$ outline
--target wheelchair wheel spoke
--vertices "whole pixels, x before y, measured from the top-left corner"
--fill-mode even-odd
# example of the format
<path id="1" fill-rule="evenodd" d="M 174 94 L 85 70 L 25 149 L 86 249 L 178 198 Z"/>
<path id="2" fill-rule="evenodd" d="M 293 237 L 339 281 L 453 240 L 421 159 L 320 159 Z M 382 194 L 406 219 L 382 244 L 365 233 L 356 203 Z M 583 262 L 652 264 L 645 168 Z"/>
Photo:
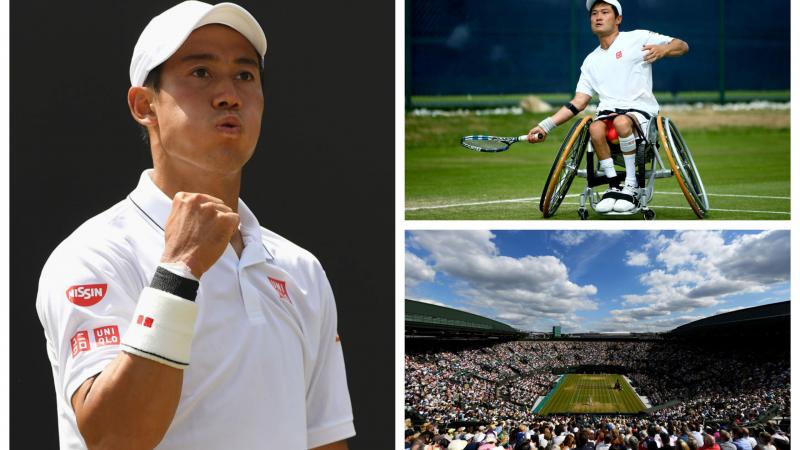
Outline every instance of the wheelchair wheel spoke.
<path id="1" fill-rule="evenodd" d="M 674 174 L 687 200 L 697 216 L 703 218 L 709 208 L 707 196 L 698 171 L 687 145 L 674 123 L 668 119 L 662 118 L 659 114 L 659 134 L 666 153 Z"/>
<path id="2" fill-rule="evenodd" d="M 550 217 L 555 213 L 568 192 L 578 168 L 587 143 L 586 137 L 588 133 L 588 127 L 591 122 L 591 117 L 586 117 L 574 123 L 561 146 L 544 186 L 540 200 L 539 207 L 545 217 Z"/>

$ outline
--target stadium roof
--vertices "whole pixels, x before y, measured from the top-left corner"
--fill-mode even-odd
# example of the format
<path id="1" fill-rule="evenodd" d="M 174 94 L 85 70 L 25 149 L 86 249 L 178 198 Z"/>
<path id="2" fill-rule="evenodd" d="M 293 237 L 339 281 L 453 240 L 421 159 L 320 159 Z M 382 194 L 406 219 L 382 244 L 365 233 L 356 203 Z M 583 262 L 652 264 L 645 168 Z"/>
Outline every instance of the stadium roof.
<path id="1" fill-rule="evenodd" d="M 758 321 L 772 321 L 784 319 L 788 320 L 790 316 L 790 301 L 775 303 L 748 308 L 733 311 L 716 315 L 695 321 L 689 323 L 675 328 L 671 333 L 679 333 L 689 332 L 703 328 L 724 326 L 727 327 L 731 326 L 748 325 L 753 322 Z"/>
<path id="2" fill-rule="evenodd" d="M 405 321 L 407 329 L 428 329 L 478 332 L 484 334 L 517 334 L 521 332 L 506 324 L 478 315 L 454 309 L 413 300 L 406 299 L 405 306 Z"/>

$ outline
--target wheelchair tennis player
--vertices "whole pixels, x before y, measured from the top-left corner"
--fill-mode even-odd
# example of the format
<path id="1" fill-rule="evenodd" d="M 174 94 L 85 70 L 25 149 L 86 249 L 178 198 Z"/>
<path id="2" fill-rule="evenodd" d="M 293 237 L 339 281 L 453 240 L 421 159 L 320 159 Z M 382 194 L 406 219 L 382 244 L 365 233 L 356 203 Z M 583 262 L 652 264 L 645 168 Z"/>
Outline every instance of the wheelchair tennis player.
<path id="1" fill-rule="evenodd" d="M 658 115 L 659 106 L 652 92 L 652 63 L 662 58 L 682 56 L 689 51 L 688 43 L 678 39 L 645 30 L 619 32 L 622 19 L 622 8 L 619 0 L 587 0 L 586 5 L 590 13 L 591 31 L 598 37 L 599 46 L 586 57 L 581 67 L 581 75 L 577 85 L 575 97 L 552 116 L 543 120 L 529 132 L 529 143 L 543 142 L 554 128 L 570 119 L 584 109 L 595 94 L 599 95 L 598 113 L 589 130 L 592 144 L 599 160 L 601 170 L 609 180 L 609 188 L 594 208 L 599 213 L 632 211 L 637 205 L 641 190 L 636 179 L 635 158 L 638 137 L 643 140 L 650 121 Z M 611 155 L 610 141 L 620 147 L 625 162 L 625 176 L 624 183 L 618 178 Z"/>

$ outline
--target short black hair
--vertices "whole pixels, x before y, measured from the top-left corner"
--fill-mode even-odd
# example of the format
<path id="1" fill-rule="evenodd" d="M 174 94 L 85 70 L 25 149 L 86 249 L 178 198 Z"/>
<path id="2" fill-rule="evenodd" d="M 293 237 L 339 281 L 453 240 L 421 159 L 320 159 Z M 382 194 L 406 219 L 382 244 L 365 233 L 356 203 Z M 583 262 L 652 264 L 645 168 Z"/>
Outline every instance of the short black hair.
<path id="1" fill-rule="evenodd" d="M 160 89 L 161 78 L 161 74 L 163 63 L 162 63 L 151 70 L 148 74 L 142 86 L 149 86 L 153 88 L 158 93 Z"/>
<path id="2" fill-rule="evenodd" d="M 589 15 L 591 15 L 591 11 L 596 4 L 599 3 L 603 3 L 607 4 L 612 7 L 612 9 L 615 15 L 615 18 L 619 16 L 620 15 L 618 11 L 616 6 L 613 5 L 602 0 L 598 0 L 593 3 L 591 9 L 590 7 Z"/>
<path id="3" fill-rule="evenodd" d="M 531 441 L 527 439 L 524 439 L 523 441 L 517 442 L 514 448 L 514 450 L 531 450 Z"/>
<path id="4" fill-rule="evenodd" d="M 590 430 L 586 428 L 582 428 L 584 429 L 581 429 L 576 437 L 576 443 L 578 447 L 582 447 L 583 446 L 589 441 L 590 437 Z"/>

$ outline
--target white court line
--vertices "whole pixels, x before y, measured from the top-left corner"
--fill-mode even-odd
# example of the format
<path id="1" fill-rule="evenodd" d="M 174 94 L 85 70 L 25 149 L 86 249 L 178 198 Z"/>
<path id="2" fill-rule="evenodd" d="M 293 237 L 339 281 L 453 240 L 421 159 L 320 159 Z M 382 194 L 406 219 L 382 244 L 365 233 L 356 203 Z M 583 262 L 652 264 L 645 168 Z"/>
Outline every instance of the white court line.
<path id="1" fill-rule="evenodd" d="M 405 208 L 405 211 L 412 211 L 436 209 L 442 209 L 455 207 L 478 206 L 497 204 L 525 202 L 539 202 L 540 198 L 529 197 L 531 198 L 523 198 L 462 203 L 439 205 L 422 206 Z M 790 200 L 790 197 L 774 196 L 739 195 L 735 194 L 706 194 L 710 197 L 725 197 L 746 198 L 769 199 Z M 791 214 L 786 212 L 758 211 L 736 210 L 716 209 L 712 208 L 711 211 L 744 212 L 759 212 L 781 214 Z M 655 192 L 655 195 L 684 195 L 680 192 Z M 566 198 L 571 198 L 579 197 L 581 194 L 571 194 L 566 196 Z M 679 207 L 659 206 L 656 208 L 665 208 L 686 209 Z"/>
<path id="2" fill-rule="evenodd" d="M 516 199 L 497 200 L 478 202 L 463 203 L 443 205 L 435 205 L 415 207 L 406 208 L 405 211 L 411 211 L 431 209 L 441 209 L 453 207 L 473 206 L 477 206 L 493 204 L 511 203 L 522 202 L 535 201 L 539 201 L 539 198 L 522 198 Z M 577 196 L 580 194 L 570 195 L 573 196 Z"/>
<path id="3" fill-rule="evenodd" d="M 776 196 L 768 196 L 750 195 L 728 194 L 713 194 L 707 193 L 706 195 L 710 197 L 714 196 L 719 197 L 725 197 L 748 198 L 767 199 L 771 199 L 790 200 L 792 197 Z M 663 195 L 661 194 L 674 195 L 683 195 L 683 192 L 658 192 L 658 191 L 654 194 Z"/>

